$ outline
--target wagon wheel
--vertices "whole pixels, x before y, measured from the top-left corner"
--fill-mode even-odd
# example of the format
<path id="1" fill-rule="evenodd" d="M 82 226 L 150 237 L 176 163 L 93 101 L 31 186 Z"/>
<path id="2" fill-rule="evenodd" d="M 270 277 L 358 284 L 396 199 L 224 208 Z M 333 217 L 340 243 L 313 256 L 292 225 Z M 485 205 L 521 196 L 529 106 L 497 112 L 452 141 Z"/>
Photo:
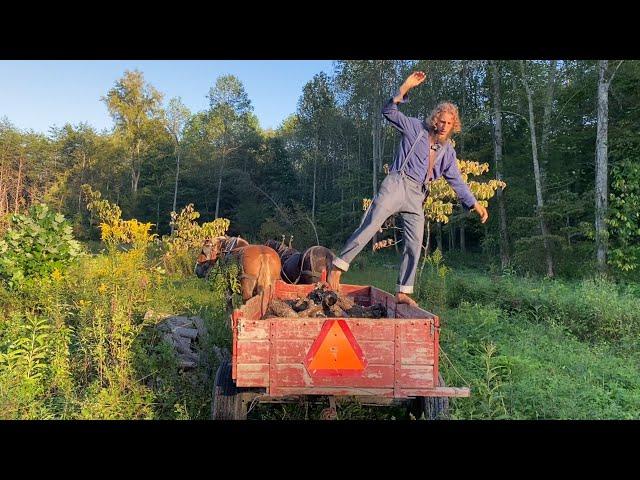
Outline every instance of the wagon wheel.
<path id="1" fill-rule="evenodd" d="M 225 359 L 221 363 L 217 370 L 214 383 L 212 403 L 211 411 L 213 420 L 246 420 L 247 416 L 247 406 L 245 396 L 237 388 L 232 378 L 231 365 L 229 361 Z"/>
<path id="2" fill-rule="evenodd" d="M 417 418 L 421 418 L 424 413 L 424 419 L 429 420 L 447 419 L 450 417 L 449 412 L 449 397 L 418 397 L 411 402 L 410 409 L 411 413 Z M 446 386 L 443 378 L 439 373 L 438 378 L 438 387 L 442 387 Z"/>

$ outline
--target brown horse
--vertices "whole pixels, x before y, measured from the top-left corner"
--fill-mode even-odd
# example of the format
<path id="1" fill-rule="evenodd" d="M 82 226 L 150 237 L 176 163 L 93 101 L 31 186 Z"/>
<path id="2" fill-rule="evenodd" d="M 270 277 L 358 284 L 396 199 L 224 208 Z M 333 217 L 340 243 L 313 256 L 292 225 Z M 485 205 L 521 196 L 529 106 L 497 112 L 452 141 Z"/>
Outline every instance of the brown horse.
<path id="1" fill-rule="evenodd" d="M 278 252 L 282 263 L 281 274 L 281 278 L 286 282 L 292 284 L 312 284 L 321 281 L 326 280 L 326 275 L 331 271 L 333 259 L 336 257 L 328 248 L 321 246 L 311 246 L 302 253 L 291 247 L 287 247 L 284 243 L 276 240 L 267 240 L 266 245 Z"/>
<path id="2" fill-rule="evenodd" d="M 221 237 L 217 237 L 213 240 L 209 238 L 206 238 L 201 251 L 197 258 L 195 268 L 195 272 L 198 277 L 203 278 L 207 277 L 211 269 L 221 253 L 222 253 L 225 258 L 232 250 L 250 245 L 247 241 L 239 237 L 230 237 L 225 236 Z M 228 246 L 226 247 L 222 244 L 228 240 Z M 229 249 L 226 251 L 221 251 L 225 248 Z"/>
<path id="3" fill-rule="evenodd" d="M 279 278 L 281 263 L 278 254 L 271 248 L 261 245 L 251 245 L 245 240 L 238 237 L 221 236 L 214 238 L 211 242 L 210 260 L 214 262 L 221 258 L 226 261 L 232 260 L 237 261 L 241 268 L 242 272 L 240 280 L 243 302 L 256 295 L 264 294 L 264 300 L 269 301 L 273 293 L 275 281 Z"/>

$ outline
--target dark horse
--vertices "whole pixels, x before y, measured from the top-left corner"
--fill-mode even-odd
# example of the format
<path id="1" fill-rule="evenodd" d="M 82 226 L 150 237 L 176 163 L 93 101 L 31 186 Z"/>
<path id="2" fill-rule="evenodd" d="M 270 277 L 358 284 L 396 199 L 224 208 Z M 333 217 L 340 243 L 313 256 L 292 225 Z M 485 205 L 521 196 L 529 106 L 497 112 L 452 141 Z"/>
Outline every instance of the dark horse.
<path id="1" fill-rule="evenodd" d="M 269 240 L 264 244 L 278 252 L 282 263 L 281 278 L 286 282 L 292 284 L 312 284 L 317 282 L 326 280 L 326 275 L 331 271 L 333 259 L 336 257 L 328 248 L 321 246 L 311 246 L 302 253 L 291 247 L 287 247 L 284 243 L 276 240 Z"/>
<path id="2" fill-rule="evenodd" d="M 203 265 L 208 262 L 209 268 L 222 257 L 225 261 L 232 260 L 237 261 L 241 268 L 242 272 L 240 280 L 243 302 L 256 295 L 266 293 L 266 299 L 270 299 L 273 291 L 275 282 L 279 277 L 281 263 L 278 254 L 271 248 L 261 245 L 251 245 L 245 240 L 237 237 L 219 236 L 205 242 L 205 246 L 198 258 L 198 264 L 195 269 L 198 274 L 198 266 Z"/>

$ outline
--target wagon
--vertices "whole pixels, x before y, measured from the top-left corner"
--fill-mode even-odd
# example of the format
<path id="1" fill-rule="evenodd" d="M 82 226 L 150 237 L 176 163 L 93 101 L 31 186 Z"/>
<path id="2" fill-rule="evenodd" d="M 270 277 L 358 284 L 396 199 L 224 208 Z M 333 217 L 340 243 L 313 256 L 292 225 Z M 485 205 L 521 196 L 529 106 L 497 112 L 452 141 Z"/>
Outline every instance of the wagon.
<path id="1" fill-rule="evenodd" d="M 216 372 L 212 403 L 212 419 L 246 419 L 248 408 L 258 403 L 298 402 L 302 399 L 328 397 L 330 408 L 323 412 L 335 418 L 335 402 L 347 396 L 365 405 L 406 405 L 426 418 L 441 418 L 447 414 L 449 397 L 469 397 L 469 388 L 446 387 L 438 369 L 440 318 L 418 307 L 395 303 L 394 295 L 372 286 L 342 284 L 340 294 L 350 296 L 358 305 L 367 306 L 379 303 L 386 307 L 389 318 L 263 318 L 266 307 L 260 296 L 253 297 L 240 308 L 233 310 L 229 320 L 233 335 L 231 359 L 223 361 Z M 288 284 L 277 280 L 273 296 L 284 301 L 306 296 L 316 286 Z"/>

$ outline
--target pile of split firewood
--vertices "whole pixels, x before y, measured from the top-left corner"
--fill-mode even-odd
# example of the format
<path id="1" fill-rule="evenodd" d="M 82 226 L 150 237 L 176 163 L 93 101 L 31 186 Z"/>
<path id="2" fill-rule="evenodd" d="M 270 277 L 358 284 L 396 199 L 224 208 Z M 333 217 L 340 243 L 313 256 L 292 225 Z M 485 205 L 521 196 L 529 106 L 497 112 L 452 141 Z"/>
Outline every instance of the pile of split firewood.
<path id="1" fill-rule="evenodd" d="M 275 298 L 270 301 L 267 313 L 263 318 L 284 317 L 316 318 L 321 317 L 332 318 L 382 318 L 387 317 L 387 310 L 382 304 L 377 303 L 368 307 L 357 305 L 351 298 L 336 293 L 328 288 L 326 284 L 320 283 L 307 296 L 293 300 L 280 300 Z"/>
<path id="2" fill-rule="evenodd" d="M 157 324 L 156 328 L 162 332 L 164 340 L 173 347 L 177 357 L 179 369 L 195 369 L 200 362 L 200 354 L 198 346 L 199 341 L 206 333 L 203 319 L 199 317 L 173 316 L 169 316 Z"/>

